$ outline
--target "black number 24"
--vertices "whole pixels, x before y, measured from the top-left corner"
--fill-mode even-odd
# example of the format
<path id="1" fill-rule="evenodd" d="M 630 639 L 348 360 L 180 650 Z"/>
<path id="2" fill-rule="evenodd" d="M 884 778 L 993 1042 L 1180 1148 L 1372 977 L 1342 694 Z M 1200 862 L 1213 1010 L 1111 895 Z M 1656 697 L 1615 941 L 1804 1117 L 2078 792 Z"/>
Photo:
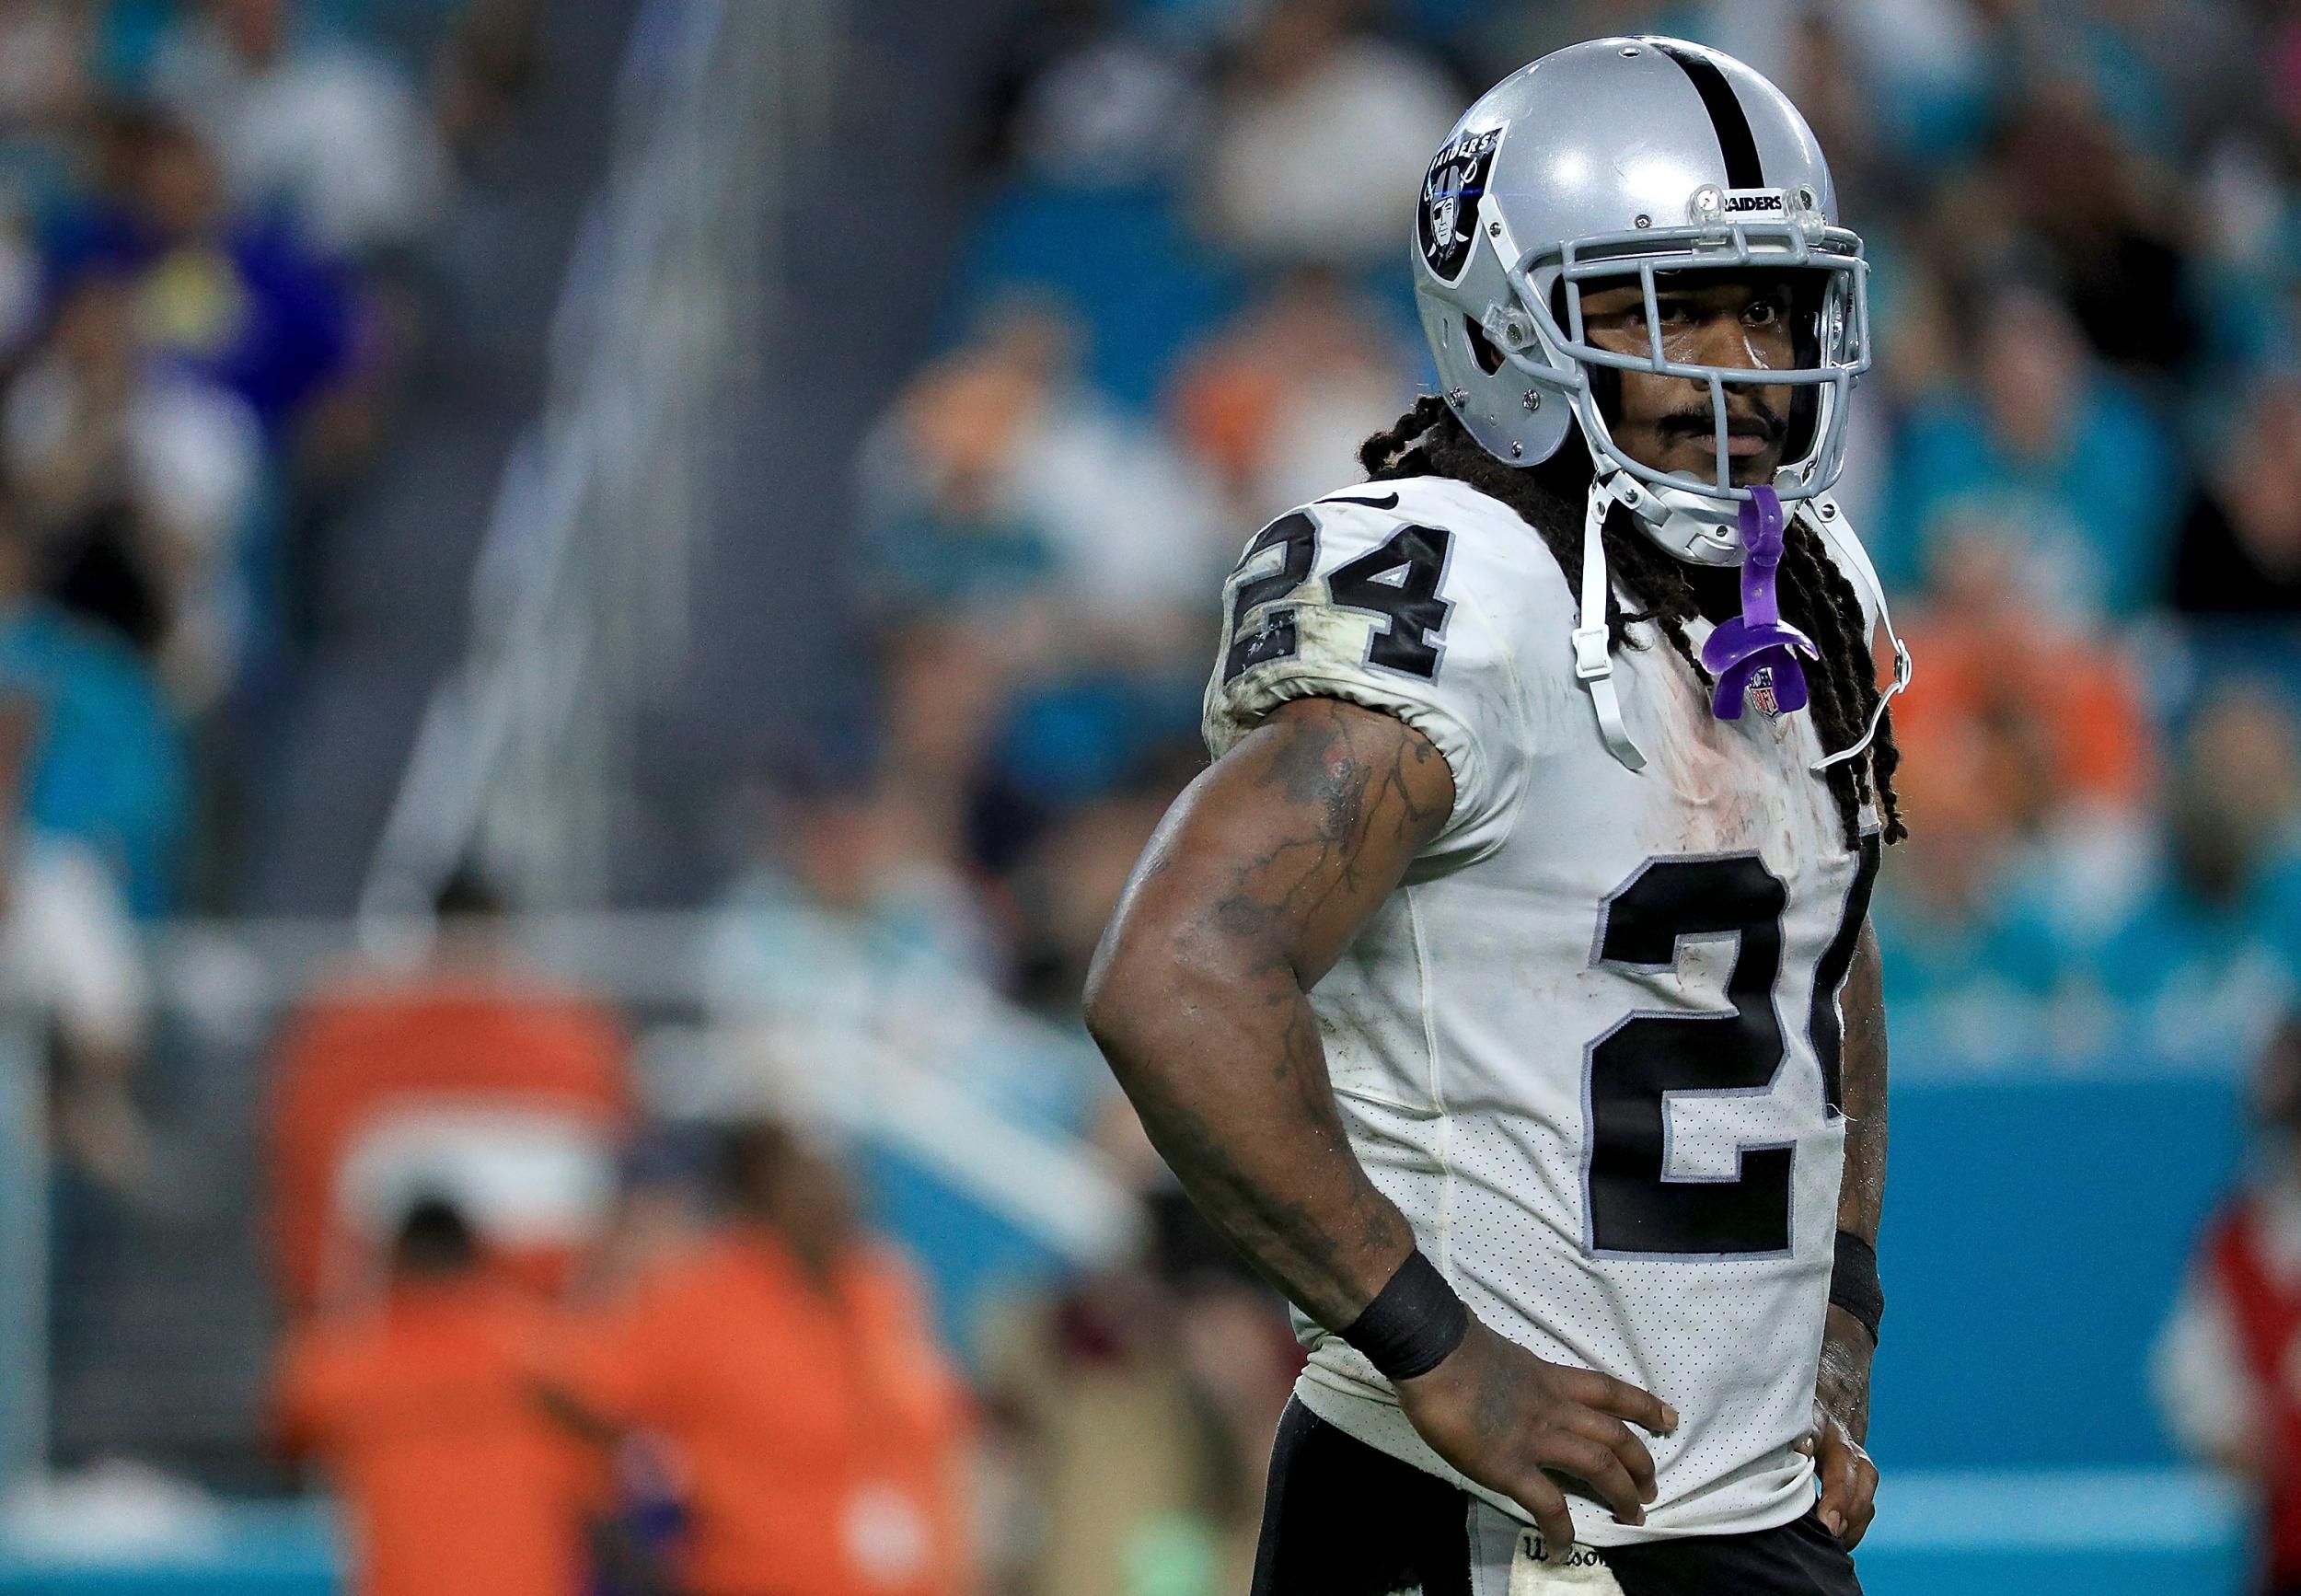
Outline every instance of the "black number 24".
<path id="1" fill-rule="evenodd" d="M 1366 664 L 1427 680 L 1435 678 L 1440 657 L 1439 642 L 1452 605 L 1438 596 L 1451 538 L 1445 529 L 1407 525 L 1372 550 L 1337 568 L 1327 580 L 1328 594 L 1335 607 L 1372 614 L 1384 622 L 1370 641 Z M 1294 655 L 1300 642 L 1295 607 L 1274 603 L 1296 591 L 1310 576 L 1316 561 L 1317 528 L 1310 515 L 1296 511 L 1266 527 L 1246 549 L 1240 569 L 1278 549 L 1278 567 L 1269 574 L 1240 583 L 1233 599 L 1230 644 L 1223 665 L 1226 683 L 1251 666 Z M 1246 630 L 1251 615 L 1268 605 L 1258 626 Z"/>
<path id="2" fill-rule="evenodd" d="M 1684 939 L 1735 933 L 1739 946 L 1725 987 L 1731 1012 L 1631 1015 L 1592 1045 L 1588 1058 L 1585 1193 L 1589 1247 L 1596 1254 L 1710 1257 L 1787 1253 L 1791 1245 L 1794 1148 L 1787 1144 L 1743 1145 L 1732 1179 L 1672 1179 L 1666 1172 L 1669 1136 L 1667 1095 L 1673 1092 L 1763 1093 L 1770 1090 L 1787 1053 L 1773 990 L 1781 970 L 1785 888 L 1755 855 L 1651 860 L 1607 901 L 1597 952 L 1598 966 L 1644 972 L 1671 969 Z M 1867 837 L 1839 928 L 1815 967 L 1808 1027 L 1829 1112 L 1840 1110 L 1842 1034 L 1836 998 L 1851 964 L 1879 862 L 1878 839 Z"/>

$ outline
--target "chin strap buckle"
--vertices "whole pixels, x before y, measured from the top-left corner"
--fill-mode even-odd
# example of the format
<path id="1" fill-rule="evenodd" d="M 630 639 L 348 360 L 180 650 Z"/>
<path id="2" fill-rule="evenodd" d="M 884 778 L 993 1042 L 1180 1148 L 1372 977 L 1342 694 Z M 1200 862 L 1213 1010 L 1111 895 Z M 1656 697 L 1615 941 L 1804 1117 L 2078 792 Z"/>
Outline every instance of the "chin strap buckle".
<path id="1" fill-rule="evenodd" d="M 1601 624 L 1594 626 L 1579 626 L 1571 632 L 1575 652 L 1575 669 L 1578 679 L 1586 683 L 1609 678 L 1612 673 L 1608 627 Z"/>

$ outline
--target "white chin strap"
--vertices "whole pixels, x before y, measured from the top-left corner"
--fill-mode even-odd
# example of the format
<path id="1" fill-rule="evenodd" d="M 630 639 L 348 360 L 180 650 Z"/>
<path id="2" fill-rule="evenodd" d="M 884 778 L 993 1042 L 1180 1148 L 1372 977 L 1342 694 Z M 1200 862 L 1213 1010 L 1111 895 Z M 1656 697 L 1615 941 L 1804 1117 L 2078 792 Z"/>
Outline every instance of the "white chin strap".
<path id="1" fill-rule="evenodd" d="M 1631 771 L 1642 770 L 1648 761 L 1628 733 L 1613 672 L 1607 614 L 1610 583 L 1602 536 L 1607 515 L 1618 499 L 1670 552 L 1697 564 L 1740 564 L 1738 534 L 1732 559 L 1720 559 L 1707 538 L 1698 549 L 1679 547 L 1686 528 L 1673 524 L 1694 519 L 1618 472 L 1600 474 L 1590 487 L 1586 509 L 1579 599 L 1579 623 L 1572 633 L 1576 677 L 1590 696 L 1601 738 L 1611 755 Z M 1870 560 L 1833 501 L 1799 501 L 1795 511 L 1827 546 L 1852 580 L 1863 589 L 1886 631 L 1895 657 L 1894 680 L 1880 696 L 1862 737 L 1851 746 L 1822 758 L 1810 768 L 1815 775 L 1859 756 L 1873 743 L 1890 701 L 1906 688 L 1914 673 L 1913 660 L 1891 623 L 1885 595 Z M 1682 535 L 1677 538 L 1664 538 L 1650 510 L 1663 512 L 1658 524 Z"/>
<path id="2" fill-rule="evenodd" d="M 1590 695 L 1601 737 L 1609 752 L 1625 768 L 1635 772 L 1643 769 L 1647 760 L 1628 734 L 1613 675 L 1607 612 L 1611 582 L 1603 549 L 1603 526 L 1617 492 L 1618 476 L 1602 474 L 1594 480 L 1588 495 L 1582 555 L 1579 623 L 1572 634 L 1577 678 Z"/>
<path id="3" fill-rule="evenodd" d="M 1886 596 L 1869 558 L 1833 500 L 1802 502 L 1797 513 L 1817 534 L 1874 607 L 1878 622 L 1884 628 L 1894 655 L 1894 678 L 1879 697 L 1863 735 L 1855 745 L 1818 760 L 1810 769 L 1818 774 L 1864 753 L 1873 743 L 1891 700 L 1905 689 L 1914 675 L 1914 660 L 1891 623 Z"/>

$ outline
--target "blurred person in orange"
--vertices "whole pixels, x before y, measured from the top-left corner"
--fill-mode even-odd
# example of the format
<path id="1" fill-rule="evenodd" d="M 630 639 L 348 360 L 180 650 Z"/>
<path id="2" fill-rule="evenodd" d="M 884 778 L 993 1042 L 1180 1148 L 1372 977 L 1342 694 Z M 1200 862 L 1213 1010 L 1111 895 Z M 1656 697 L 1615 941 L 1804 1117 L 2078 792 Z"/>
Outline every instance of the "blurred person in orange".
<path id="1" fill-rule="evenodd" d="M 1929 746 L 1963 735 L 1972 722 L 1999 727 L 2023 723 L 2035 758 L 2029 763 L 2039 792 L 2004 792 L 2009 824 L 2030 829 L 2071 804 L 2080 810 L 2131 811 L 2145 799 L 2154 764 L 2152 735 L 2138 686 L 2122 655 L 2099 635 L 2055 616 L 2043 595 L 2060 570 L 2037 557 L 2000 521 L 1961 513 L 1952 516 L 1930 554 L 1932 600 L 1910 624 L 1911 647 L 1925 646 L 1927 667 L 1924 686 L 1914 683 L 1900 711 L 1903 743 L 1914 764 Z"/>
<path id="2" fill-rule="evenodd" d="M 411 1205 L 396 1235 L 384 1297 L 365 1309 L 319 1317 L 293 1333 L 283 1354 L 275 1395 L 274 1432 L 283 1450 L 315 1456 L 345 1498 L 353 1524 L 358 1596 L 575 1596 L 586 1589 L 583 1522 L 595 1493 L 588 1453 L 547 1414 L 539 1382 L 561 1328 L 552 1311 L 490 1269 L 469 1223 L 453 1204 L 429 1197 Z"/>
<path id="3" fill-rule="evenodd" d="M 524 955 L 503 898 L 478 870 L 457 870 L 434 896 L 435 932 L 421 961 L 408 966 L 363 955 L 326 968 L 292 1011 L 275 1046 L 267 1107 L 274 1250 L 281 1290 L 292 1312 L 303 1312 L 361 1275 L 377 1231 L 378 1197 L 401 1196 L 419 1171 L 424 1188 L 450 1192 L 497 1245 L 494 1264 L 546 1292 L 562 1290 L 602 1222 L 613 1183 L 614 1149 L 625 1128 L 627 1046 L 619 1014 L 586 988 L 558 978 Z"/>
<path id="4" fill-rule="evenodd" d="M 1177 431 L 1194 448 L 1224 493 L 1232 521 L 1260 525 L 1323 491 L 1336 460 L 1348 458 L 1359 441 L 1393 420 L 1398 389 L 1411 379 L 1409 356 L 1379 318 L 1379 307 L 1331 271 L 1306 265 L 1285 274 L 1232 322 L 1215 330 L 1185 355 L 1168 398 Z"/>
<path id="5" fill-rule="evenodd" d="M 961 1486 L 972 1423 L 961 1386 L 936 1343 L 925 1303 L 906 1263 L 857 1223 L 844 1172 L 832 1155 L 790 1125 L 762 1121 L 738 1128 L 728 1141 L 728 1212 L 711 1232 L 653 1270 L 600 1324 L 568 1368 L 563 1404 L 602 1434 L 642 1432 L 654 1437 L 685 1486 L 686 1526 L 677 1554 L 683 1590 L 696 1596 L 957 1596 L 974 1589 Z"/>

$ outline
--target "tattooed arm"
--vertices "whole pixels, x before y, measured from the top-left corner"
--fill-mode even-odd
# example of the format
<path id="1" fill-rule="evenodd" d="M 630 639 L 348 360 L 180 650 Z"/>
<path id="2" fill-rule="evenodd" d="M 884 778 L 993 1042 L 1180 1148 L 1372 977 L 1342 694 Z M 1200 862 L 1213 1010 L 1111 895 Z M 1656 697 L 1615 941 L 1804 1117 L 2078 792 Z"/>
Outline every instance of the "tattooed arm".
<path id="1" fill-rule="evenodd" d="M 1087 1022 L 1152 1139 L 1201 1210 L 1243 1255 L 1317 1322 L 1337 1331 L 1356 1319 L 1416 1246 L 1410 1225 L 1358 1163 L 1334 1102 L 1309 993 L 1447 820 L 1454 799 L 1452 773 L 1428 739 L 1394 717 L 1335 700 L 1309 698 L 1286 703 L 1193 783 L 1163 821 L 1129 883 L 1089 977 Z M 1638 1521 L 1654 1491 L 1651 1458 L 1623 1419 L 1666 1429 L 1676 1417 L 1654 1396 L 1597 1372 L 1550 1366 L 1475 1323 L 1461 1347 L 1429 1373 L 1400 1383 L 1400 1405 L 1434 1449 L 1466 1475 L 1519 1500 L 1557 1545 L 1573 1540 L 1565 1498 L 1543 1471 L 1556 1468 L 1588 1481 L 1625 1521 Z"/>
<path id="2" fill-rule="evenodd" d="M 1324 698 L 1289 702 L 1194 783 L 1163 821 L 1130 881 L 1090 973 L 1087 1021 L 1156 1144 L 1205 1214 L 1252 1263 L 1321 1324 L 1338 1330 L 1356 1317 L 1415 1246 L 1408 1224 L 1352 1157 L 1330 1093 L 1314 1015 L 1306 995 L 1448 817 L 1454 795 L 1451 773 L 1428 740 L 1393 717 Z"/>
<path id="3" fill-rule="evenodd" d="M 1843 1089 L 1846 1135 L 1837 1228 L 1875 1244 L 1879 1235 L 1887 1162 L 1887 1044 L 1878 945 L 1874 929 L 1865 924 L 1842 994 L 1844 1026 Z M 1813 1452 L 1823 1488 L 1820 1509 L 1824 1521 L 1849 1547 L 1858 1543 L 1873 1517 L 1878 1472 L 1863 1448 L 1868 1418 L 1870 1366 L 1874 1345 L 1868 1333 L 1852 1314 L 1833 1303 L 1827 1313 L 1817 1388 Z"/>

